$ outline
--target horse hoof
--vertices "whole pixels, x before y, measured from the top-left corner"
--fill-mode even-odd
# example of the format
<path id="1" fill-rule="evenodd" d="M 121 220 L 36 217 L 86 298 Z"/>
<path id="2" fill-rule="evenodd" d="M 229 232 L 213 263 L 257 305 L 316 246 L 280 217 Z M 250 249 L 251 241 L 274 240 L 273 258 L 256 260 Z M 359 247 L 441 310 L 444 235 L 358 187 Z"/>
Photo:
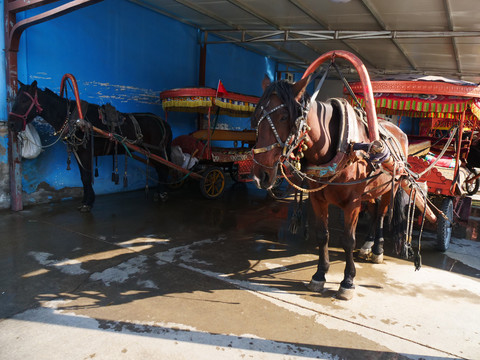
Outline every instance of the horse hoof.
<path id="1" fill-rule="evenodd" d="M 154 201 L 156 202 L 160 201 L 165 202 L 168 198 L 168 193 L 166 192 L 162 192 L 164 193 L 155 193 L 154 196 Z"/>
<path id="2" fill-rule="evenodd" d="M 321 292 L 324 290 L 325 282 L 326 281 L 317 281 L 313 279 L 312 279 L 309 284 L 306 284 L 306 287 L 310 290 L 314 292 Z"/>
<path id="3" fill-rule="evenodd" d="M 91 211 L 91 206 L 87 205 L 82 205 L 78 207 L 78 210 L 83 213 L 86 213 Z"/>
<path id="4" fill-rule="evenodd" d="M 354 287 L 350 288 L 345 288 L 341 286 L 340 287 L 336 295 L 336 298 L 342 300 L 349 300 L 353 298 L 355 292 L 355 288 Z"/>
<path id="5" fill-rule="evenodd" d="M 368 260 L 371 255 L 372 252 L 371 247 L 373 246 L 374 242 L 372 241 L 366 241 L 363 246 L 359 249 L 358 257 L 361 259 Z"/>
<path id="6" fill-rule="evenodd" d="M 376 264 L 380 264 L 383 263 L 384 258 L 383 253 L 378 255 L 377 255 L 373 253 L 371 255 L 371 261 Z"/>

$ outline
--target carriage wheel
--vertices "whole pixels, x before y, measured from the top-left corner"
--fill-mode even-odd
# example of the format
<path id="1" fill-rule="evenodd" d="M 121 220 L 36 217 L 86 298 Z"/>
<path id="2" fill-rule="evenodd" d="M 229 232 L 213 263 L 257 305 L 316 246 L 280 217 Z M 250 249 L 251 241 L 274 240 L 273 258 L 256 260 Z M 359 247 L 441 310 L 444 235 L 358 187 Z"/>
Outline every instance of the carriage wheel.
<path id="1" fill-rule="evenodd" d="M 221 169 L 217 167 L 211 167 L 206 170 L 203 174 L 203 178 L 200 182 L 200 186 L 202 194 L 208 199 L 215 199 L 220 197 L 223 193 L 225 189 L 225 175 Z"/>
<path id="2" fill-rule="evenodd" d="M 445 251 L 449 248 L 452 233 L 453 225 L 453 202 L 452 198 L 447 197 L 443 199 L 439 209 L 446 216 L 447 220 L 440 214 L 437 221 L 437 245 L 440 251 Z"/>
<path id="3" fill-rule="evenodd" d="M 473 195 L 477 193 L 480 187 L 480 179 L 478 178 L 471 182 L 469 182 L 469 179 L 472 179 L 478 175 L 477 171 L 472 167 L 468 166 L 469 173 L 466 180 L 464 182 L 464 188 L 466 191 L 468 195 Z"/>

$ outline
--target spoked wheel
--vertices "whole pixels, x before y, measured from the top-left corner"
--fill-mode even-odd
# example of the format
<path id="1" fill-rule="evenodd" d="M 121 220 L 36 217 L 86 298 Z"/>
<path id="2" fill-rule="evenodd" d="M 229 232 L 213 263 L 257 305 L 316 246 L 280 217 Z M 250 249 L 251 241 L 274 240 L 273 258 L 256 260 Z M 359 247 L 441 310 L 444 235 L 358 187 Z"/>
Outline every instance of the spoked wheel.
<path id="1" fill-rule="evenodd" d="M 474 167 L 468 167 L 469 172 L 465 181 L 464 182 L 463 186 L 468 195 L 473 195 L 477 193 L 480 187 L 480 178 L 478 178 L 472 181 L 471 179 L 474 179 L 478 174 Z"/>
<path id="2" fill-rule="evenodd" d="M 284 199 L 289 196 L 294 192 L 294 189 L 288 182 L 284 177 L 278 177 L 272 189 L 269 189 L 268 192 L 270 196 L 276 199 Z"/>
<path id="3" fill-rule="evenodd" d="M 437 226 L 437 246 L 440 251 L 446 251 L 449 247 L 452 233 L 453 225 L 453 199 L 448 197 L 443 199 L 439 209 L 446 217 L 446 218 L 440 214 L 438 215 Z"/>
<path id="4" fill-rule="evenodd" d="M 203 196 L 204 196 L 208 199 L 215 199 L 220 197 L 223 193 L 225 189 L 225 174 L 220 168 L 216 167 L 210 167 L 202 174 L 203 178 L 200 182 L 200 188 Z"/>

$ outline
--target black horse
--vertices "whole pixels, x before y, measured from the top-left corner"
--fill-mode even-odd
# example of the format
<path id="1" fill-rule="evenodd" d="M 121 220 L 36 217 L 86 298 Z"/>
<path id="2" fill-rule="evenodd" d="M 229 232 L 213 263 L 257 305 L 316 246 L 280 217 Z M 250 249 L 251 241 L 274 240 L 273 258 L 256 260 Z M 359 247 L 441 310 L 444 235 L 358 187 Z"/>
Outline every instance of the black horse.
<path id="1" fill-rule="evenodd" d="M 55 135 L 62 138 L 66 142 L 69 155 L 72 153 L 77 160 L 83 185 L 83 200 L 79 210 L 83 212 L 89 212 L 95 202 L 95 194 L 92 186 L 93 178 L 93 160 L 95 156 L 114 155 L 114 169 L 111 180 L 118 184 L 119 178 L 118 173 L 115 169 L 116 155 L 125 153 L 126 142 L 130 143 L 168 160 L 171 155 L 172 132 L 168 123 L 158 116 L 150 113 L 119 113 L 109 104 L 101 106 L 82 102 L 81 106 L 84 119 L 79 118 L 76 102 L 61 97 L 48 89 L 42 90 L 37 87 L 37 82 L 35 81 L 30 85 L 21 84 L 8 118 L 10 128 L 16 132 L 22 131 L 36 116 L 40 116 L 55 129 Z M 147 162 L 156 168 L 158 176 L 158 184 L 155 196 L 165 201 L 167 197 L 164 185 L 167 180 L 169 168 L 152 160 Z M 99 135 L 94 131 L 92 127 L 114 134 L 117 143 Z"/>

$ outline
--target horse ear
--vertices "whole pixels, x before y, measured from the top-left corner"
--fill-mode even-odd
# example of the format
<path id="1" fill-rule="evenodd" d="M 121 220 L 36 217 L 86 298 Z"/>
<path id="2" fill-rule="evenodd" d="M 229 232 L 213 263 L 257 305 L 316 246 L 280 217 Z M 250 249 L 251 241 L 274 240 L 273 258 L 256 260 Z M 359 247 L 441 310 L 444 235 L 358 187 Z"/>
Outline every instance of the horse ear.
<path id="1" fill-rule="evenodd" d="M 35 89 L 37 88 L 37 82 L 36 79 L 33 83 L 32 81 L 31 87 Z"/>
<path id="2" fill-rule="evenodd" d="M 304 78 L 293 84 L 293 92 L 295 95 L 296 102 L 297 101 L 299 101 L 302 97 L 304 94 L 306 90 L 306 88 L 310 80 L 311 76 L 311 75 L 306 78 Z"/>
<path id="3" fill-rule="evenodd" d="M 270 87 L 271 81 L 268 75 L 266 74 L 265 73 L 264 79 L 262 81 L 262 88 L 264 92 L 269 85 Z"/>

